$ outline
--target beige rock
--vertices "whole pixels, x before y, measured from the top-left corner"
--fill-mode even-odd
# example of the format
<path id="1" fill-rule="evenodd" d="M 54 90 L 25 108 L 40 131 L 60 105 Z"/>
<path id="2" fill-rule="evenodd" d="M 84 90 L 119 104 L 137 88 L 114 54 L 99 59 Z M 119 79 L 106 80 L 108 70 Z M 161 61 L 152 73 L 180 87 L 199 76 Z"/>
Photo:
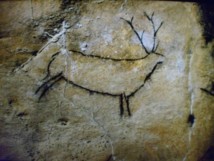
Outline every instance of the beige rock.
<path id="1" fill-rule="evenodd" d="M 200 159 L 205 151 L 212 143 L 214 129 L 213 124 L 214 120 L 213 113 L 213 97 L 199 88 L 209 89 L 211 83 L 214 79 L 213 68 L 213 59 L 210 54 L 213 50 L 213 42 L 205 44 L 203 36 L 203 29 L 200 23 L 199 7 L 193 3 L 169 2 L 115 1 L 87 1 L 72 3 L 67 8 L 59 1 L 28 1 L 6 1 L 0 2 L 1 19 L 0 20 L 1 35 L 0 40 L 0 73 L 1 77 L 0 82 L 1 87 L 0 94 L 0 150 L 0 159 L 48 161 L 108 161 L 112 160 L 121 161 L 195 161 Z M 165 56 L 151 54 L 143 60 L 147 53 L 143 49 L 136 35 L 130 27 L 122 18 L 129 20 L 134 16 L 133 23 L 136 30 L 140 35 L 144 31 L 143 41 L 146 49 L 151 50 L 153 43 L 152 23 L 144 16 L 144 10 L 150 17 L 154 11 L 153 21 L 156 29 L 163 20 L 163 24 L 157 33 L 156 44 L 159 40 L 157 51 Z M 44 33 L 48 31 L 55 35 L 60 34 L 55 41 L 47 40 Z M 71 27 L 61 33 L 63 20 L 69 23 Z M 193 125 L 187 122 L 191 112 L 195 119 Z M 39 98 L 48 86 L 52 86 L 38 102 Z M 124 105 L 124 114 L 121 118 L 121 105 Z M 128 116 L 128 104 L 132 115 Z M 61 77 L 52 78 L 61 72 Z M 8 12 L 11 6 L 14 12 Z M 49 73 L 49 77 L 45 77 Z"/>

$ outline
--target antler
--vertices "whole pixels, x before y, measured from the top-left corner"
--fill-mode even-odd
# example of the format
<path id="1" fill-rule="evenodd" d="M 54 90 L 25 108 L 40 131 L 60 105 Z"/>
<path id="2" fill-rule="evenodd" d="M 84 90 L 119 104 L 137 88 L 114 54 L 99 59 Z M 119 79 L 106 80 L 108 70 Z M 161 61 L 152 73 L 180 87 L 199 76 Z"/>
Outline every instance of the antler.
<path id="1" fill-rule="evenodd" d="M 156 54 L 157 55 L 164 56 L 161 54 L 156 52 L 159 45 L 159 42 L 156 43 L 157 35 L 157 34 L 159 30 L 163 24 L 163 20 L 156 29 L 153 18 L 154 16 L 154 11 L 150 17 L 145 11 L 144 13 L 145 17 L 151 22 L 153 30 L 153 42 L 152 49 L 150 50 L 146 47 L 143 41 L 144 32 L 146 31 L 143 31 L 141 35 L 140 37 L 140 35 L 135 28 L 133 24 L 133 21 L 134 17 L 131 18 L 131 20 L 127 20 L 123 18 L 120 19 L 122 19 L 129 24 L 129 25 L 137 37 L 140 42 L 142 47 L 146 53 L 148 55 L 152 53 Z"/>
<path id="2" fill-rule="evenodd" d="M 142 39 L 142 36 L 143 35 L 144 31 L 143 31 L 142 35 L 141 34 L 141 38 L 139 34 L 133 25 L 133 21 L 134 17 L 132 17 L 130 21 L 123 18 L 120 19 L 122 19 L 129 24 L 131 28 L 136 35 L 140 42 L 142 47 L 147 54 L 148 56 L 150 53 L 145 46 Z"/>

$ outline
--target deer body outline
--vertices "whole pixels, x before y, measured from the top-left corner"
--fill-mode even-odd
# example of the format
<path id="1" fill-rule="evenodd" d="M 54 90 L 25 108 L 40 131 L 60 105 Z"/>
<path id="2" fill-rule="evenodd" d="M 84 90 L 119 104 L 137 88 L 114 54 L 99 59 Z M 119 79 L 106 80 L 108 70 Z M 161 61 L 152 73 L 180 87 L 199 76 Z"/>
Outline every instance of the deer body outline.
<path id="1" fill-rule="evenodd" d="M 64 30 L 61 36 L 57 36 L 59 41 L 62 37 L 62 44 L 59 52 L 53 54 L 48 64 L 46 69 L 47 73 L 43 80 L 45 81 L 36 89 L 35 94 L 39 94 L 39 101 L 53 85 L 61 80 L 63 80 L 74 86 L 84 90 L 88 92 L 93 93 L 115 97 L 119 98 L 120 111 L 120 115 L 123 116 L 125 107 L 127 108 L 127 112 L 129 116 L 131 116 L 130 105 L 130 98 L 134 96 L 145 84 L 146 82 L 150 80 L 152 75 L 157 69 L 158 65 L 163 63 L 162 59 L 163 55 L 156 52 L 158 45 L 156 42 L 156 36 L 158 31 L 162 25 L 162 21 L 157 31 L 153 25 L 154 33 L 154 42 L 152 50 L 150 51 L 146 48 L 143 42 L 143 33 L 140 38 L 138 33 L 135 29 L 132 23 L 133 21 L 133 17 L 130 21 L 124 19 L 130 26 L 140 41 L 143 49 L 144 49 L 147 55 L 143 57 L 139 58 L 119 59 L 112 58 L 108 58 L 96 55 L 87 55 L 81 52 L 67 49 L 65 39 L 66 33 L 62 25 L 62 30 Z M 95 82 L 100 85 L 97 89 L 90 87 L 90 83 L 94 82 L 93 78 L 95 78 L 92 71 L 83 67 L 78 69 L 85 69 L 85 71 L 72 71 L 72 63 L 69 62 L 80 60 L 81 59 L 85 59 L 89 62 L 94 62 L 102 60 L 101 67 L 99 66 L 100 69 L 109 69 L 109 64 L 113 69 L 114 73 L 110 71 L 109 73 L 112 79 L 108 81 L 106 81 L 109 75 L 105 73 L 100 83 Z M 126 87 L 122 87 L 119 89 L 110 88 L 106 88 L 106 85 L 102 85 L 103 79 L 110 87 L 114 83 L 116 87 L 120 87 L 120 84 L 126 84 L 127 78 L 128 73 L 132 74 L 129 70 L 121 74 L 121 70 L 124 63 L 127 64 L 140 63 L 145 73 L 141 74 L 137 73 L 137 76 L 133 77 L 133 79 L 138 78 L 137 80 L 138 84 L 127 90 Z M 74 73 L 88 73 L 88 78 L 85 84 L 83 79 L 77 78 L 79 74 Z M 147 15 L 149 20 L 153 23 L 153 13 L 151 17 Z M 60 68 L 58 66 L 54 67 L 54 64 L 62 64 Z M 46 45 L 39 51 L 43 51 L 47 45 Z M 115 79 L 120 74 L 121 79 Z M 26 65 L 25 68 L 29 68 L 31 66 Z M 86 65 L 83 62 L 82 66 Z M 51 68 L 55 70 L 52 72 Z M 157 60 L 157 54 L 159 58 Z M 64 26 L 66 24 L 63 22 Z M 116 80 L 116 82 L 112 81 Z M 149 60 L 151 61 L 144 61 Z M 87 63 L 92 64 L 94 63 Z M 114 76 L 111 75 L 114 74 Z M 74 80 L 77 79 L 77 81 Z"/>

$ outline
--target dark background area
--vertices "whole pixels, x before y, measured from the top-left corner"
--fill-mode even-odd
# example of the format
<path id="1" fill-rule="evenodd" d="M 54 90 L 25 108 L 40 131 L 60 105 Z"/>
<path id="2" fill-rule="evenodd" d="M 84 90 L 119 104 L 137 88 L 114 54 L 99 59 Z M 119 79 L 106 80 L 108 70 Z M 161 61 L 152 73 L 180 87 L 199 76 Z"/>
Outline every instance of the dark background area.
<path id="1" fill-rule="evenodd" d="M 201 1 L 197 2 L 199 5 L 201 9 L 202 13 L 202 23 L 204 26 L 204 35 L 206 42 L 207 43 L 211 42 L 213 40 L 214 36 L 214 0 L 212 2 L 211 0 L 207 1 L 203 0 L 205 1 Z"/>
<path id="2" fill-rule="evenodd" d="M 211 42 L 214 38 L 214 0 L 201 0 L 199 1 L 191 1 L 193 2 L 197 2 L 199 4 L 202 14 L 202 22 L 201 22 L 204 27 L 204 36 L 206 43 L 207 43 Z M 214 161 L 214 146 L 211 146 L 200 160 L 201 161 Z M 214 54 L 211 55 L 214 56 Z M 214 136 L 213 137 L 214 139 Z"/>
<path id="3" fill-rule="evenodd" d="M 170 1 L 187 2 L 196 2 L 200 7 L 202 14 L 202 25 L 204 25 L 204 35 L 206 42 L 207 43 L 211 42 L 214 38 L 214 0 L 162 0 L 165 1 Z M 154 0 L 157 1 L 159 0 Z"/>

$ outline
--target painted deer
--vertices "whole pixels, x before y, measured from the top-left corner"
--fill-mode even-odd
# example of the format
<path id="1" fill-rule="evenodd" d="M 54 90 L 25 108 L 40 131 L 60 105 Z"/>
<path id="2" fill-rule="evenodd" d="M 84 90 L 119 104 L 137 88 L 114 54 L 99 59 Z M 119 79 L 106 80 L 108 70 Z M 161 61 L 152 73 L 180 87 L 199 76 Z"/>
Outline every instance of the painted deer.
<path id="1" fill-rule="evenodd" d="M 140 43 L 146 54 L 145 56 L 137 58 L 121 59 L 105 57 L 98 55 L 87 55 L 83 52 L 72 50 L 68 50 L 66 46 L 66 33 L 69 27 L 69 25 L 65 22 L 63 22 L 62 27 L 59 33 L 54 36 L 49 40 L 47 44 L 42 47 L 35 58 L 30 60 L 26 63 L 22 65 L 22 69 L 29 72 L 33 68 L 39 68 L 40 64 L 35 60 L 40 60 L 47 61 L 48 59 L 48 64 L 46 68 L 46 75 L 43 80 L 43 82 L 34 93 L 39 94 L 39 100 L 46 94 L 51 87 L 58 82 L 62 80 L 67 82 L 75 87 L 79 88 L 88 92 L 102 95 L 106 96 L 117 97 L 119 100 L 120 111 L 120 115 L 123 116 L 125 107 L 129 116 L 131 116 L 130 105 L 130 98 L 134 97 L 136 93 L 140 90 L 151 77 L 156 70 L 157 70 L 159 65 L 163 63 L 163 55 L 157 52 L 158 45 L 157 38 L 157 34 L 163 23 L 162 21 L 157 28 L 155 27 L 153 18 L 154 14 L 153 12 L 151 16 L 145 13 L 146 18 L 151 22 L 153 30 L 153 41 L 151 50 L 144 44 L 144 32 L 140 35 L 133 25 L 133 16 L 130 21 L 122 18 L 131 28 L 134 33 L 137 37 Z M 51 55 L 45 55 L 46 48 L 50 45 L 57 42 L 59 42 L 60 47 L 58 52 Z M 129 67 L 128 69 L 124 69 L 124 67 Z M 96 67 L 98 63 L 99 67 Z"/>

